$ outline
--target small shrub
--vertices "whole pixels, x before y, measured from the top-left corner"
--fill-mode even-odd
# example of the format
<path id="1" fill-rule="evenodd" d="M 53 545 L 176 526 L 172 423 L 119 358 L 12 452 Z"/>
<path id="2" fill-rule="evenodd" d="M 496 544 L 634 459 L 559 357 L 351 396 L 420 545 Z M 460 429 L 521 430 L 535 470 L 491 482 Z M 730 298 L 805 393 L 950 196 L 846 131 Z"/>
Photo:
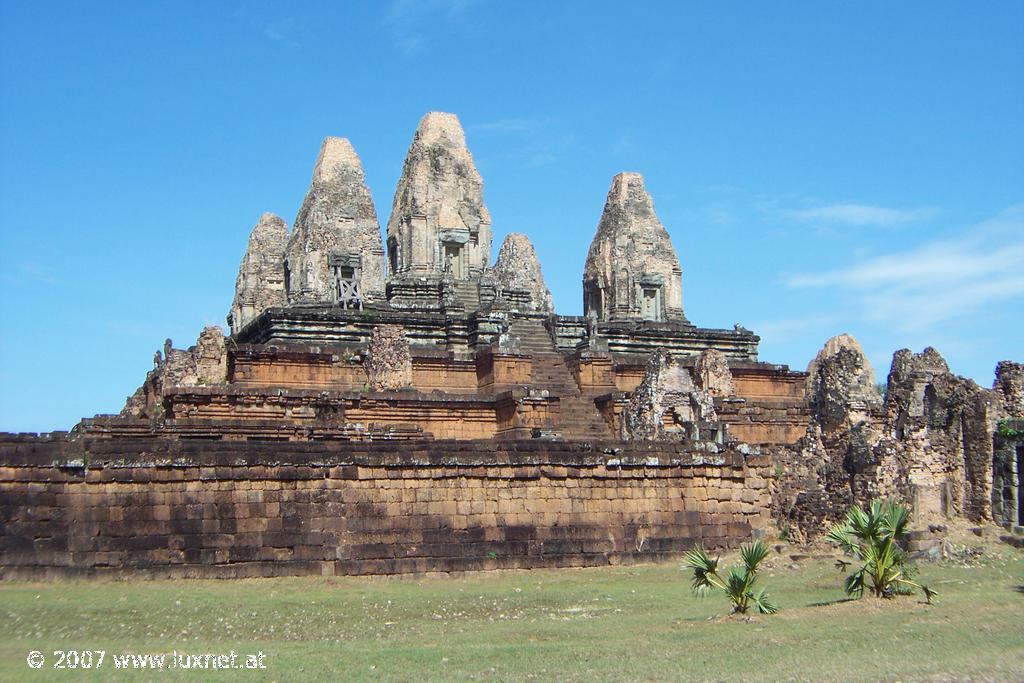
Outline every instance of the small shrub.
<path id="1" fill-rule="evenodd" d="M 1002 420 L 998 423 L 996 432 L 998 436 L 1010 440 L 1019 439 L 1024 438 L 1024 429 L 1015 428 L 1009 420 Z"/>
<path id="2" fill-rule="evenodd" d="M 744 614 L 754 605 L 761 614 L 772 614 L 778 611 L 778 606 L 769 599 L 765 588 L 754 590 L 759 566 L 769 553 L 767 545 L 762 540 L 756 540 L 752 543 L 742 545 L 739 552 L 744 568 L 732 567 L 724 579 L 718 573 L 719 558 L 711 559 L 699 543 L 686 557 L 685 565 L 692 569 L 694 574 L 692 589 L 699 595 L 706 595 L 713 587 L 723 591 L 732 603 L 732 612 Z"/>
<path id="3" fill-rule="evenodd" d="M 906 531 L 909 520 L 909 508 L 896 503 L 874 500 L 867 509 L 852 506 L 843 522 L 832 527 L 827 534 L 828 538 L 859 561 L 860 565 L 844 581 L 844 590 L 849 595 L 860 599 L 867 588 L 877 597 L 911 594 L 915 588 L 921 588 L 928 603 L 936 593 L 927 587 L 914 582 L 916 570 L 906 567 L 906 554 L 899 544 L 899 540 Z"/>

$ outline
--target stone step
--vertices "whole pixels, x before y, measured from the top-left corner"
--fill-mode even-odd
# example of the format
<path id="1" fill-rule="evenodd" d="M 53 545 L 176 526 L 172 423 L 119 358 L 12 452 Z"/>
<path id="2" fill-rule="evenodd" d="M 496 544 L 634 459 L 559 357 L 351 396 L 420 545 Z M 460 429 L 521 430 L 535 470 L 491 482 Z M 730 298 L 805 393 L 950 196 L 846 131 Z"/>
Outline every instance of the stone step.
<path id="1" fill-rule="evenodd" d="M 511 325 L 510 332 L 520 338 L 520 350 L 533 356 L 533 368 L 530 383 L 537 388 L 547 390 L 561 399 L 557 426 L 563 437 L 597 439 L 612 437 L 610 428 L 594 404 L 592 396 L 584 396 L 580 390 L 574 376 L 567 366 L 565 357 L 556 351 L 550 336 L 540 323 L 517 321 Z"/>
<path id="2" fill-rule="evenodd" d="M 541 352 L 554 353 L 555 349 L 553 341 L 542 323 L 534 321 L 514 321 L 510 326 L 509 330 L 512 335 L 518 337 L 520 341 L 520 349 L 532 355 Z"/>
<path id="3" fill-rule="evenodd" d="M 478 284 L 470 282 L 457 280 L 454 285 L 456 295 L 466 308 L 468 310 L 477 310 L 480 308 L 479 291 Z"/>

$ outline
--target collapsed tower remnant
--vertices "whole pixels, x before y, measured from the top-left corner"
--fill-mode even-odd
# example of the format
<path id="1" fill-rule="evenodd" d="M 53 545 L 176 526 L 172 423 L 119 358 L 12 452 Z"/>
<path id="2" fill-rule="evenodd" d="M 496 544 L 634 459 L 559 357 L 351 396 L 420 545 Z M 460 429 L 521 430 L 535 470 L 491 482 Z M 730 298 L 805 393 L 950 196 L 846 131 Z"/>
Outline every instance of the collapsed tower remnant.
<path id="1" fill-rule="evenodd" d="M 333 303 L 344 309 L 360 309 L 367 304 L 382 300 L 384 293 L 384 254 L 380 234 L 380 226 L 361 162 L 350 142 L 346 138 L 328 137 L 323 142 L 308 191 L 294 224 L 294 230 L 288 242 L 284 270 L 289 302 L 295 304 Z"/>
<path id="2" fill-rule="evenodd" d="M 693 372 L 694 381 L 697 387 L 711 396 L 724 398 L 735 396 L 736 392 L 731 372 L 726 357 L 716 349 L 706 349 L 699 354 L 695 362 Z"/>
<path id="3" fill-rule="evenodd" d="M 539 260 L 533 245 L 527 236 L 517 233 L 510 233 L 503 242 L 493 269 L 496 290 L 496 295 L 505 301 L 507 306 L 516 311 L 554 314 L 551 294 L 544 281 Z"/>
<path id="4" fill-rule="evenodd" d="M 677 362 L 663 349 L 652 354 L 648 361 L 643 379 L 631 396 L 621 419 L 621 435 L 623 440 L 656 440 L 674 437 L 678 439 L 720 442 L 723 438 L 711 395 L 695 386 L 689 369 Z"/>
<path id="5" fill-rule="evenodd" d="M 584 274 L 584 314 L 600 321 L 615 320 L 684 321 L 682 298 L 682 271 L 670 238 L 655 211 L 653 202 L 644 185 L 643 177 L 637 173 L 620 173 L 613 178 L 604 209 L 587 257 Z"/>
<path id="6" fill-rule="evenodd" d="M 848 334 L 841 334 L 829 339 L 808 366 L 808 398 L 822 430 L 828 433 L 852 427 L 868 419 L 870 411 L 879 409 L 881 398 L 875 385 L 874 371 L 863 350 L 855 338 Z"/>

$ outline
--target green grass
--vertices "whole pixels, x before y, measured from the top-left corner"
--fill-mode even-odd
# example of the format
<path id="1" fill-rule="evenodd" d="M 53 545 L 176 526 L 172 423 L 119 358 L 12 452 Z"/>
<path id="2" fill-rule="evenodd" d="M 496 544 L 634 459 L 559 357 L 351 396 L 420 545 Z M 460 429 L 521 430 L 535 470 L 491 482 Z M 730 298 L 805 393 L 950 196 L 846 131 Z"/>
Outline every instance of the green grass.
<path id="1" fill-rule="evenodd" d="M 677 563 L 581 570 L 530 571 L 478 574 L 460 578 L 314 578 L 229 581 L 152 581 L 0 584 L 0 680 L 285 680 L 326 678 L 336 680 L 838 680 L 906 680 L 969 676 L 973 680 L 1024 680 L 1024 553 L 1004 546 L 986 552 L 982 566 L 926 565 L 920 577 L 940 592 L 937 604 L 927 606 L 917 596 L 888 601 L 843 601 L 841 575 L 827 559 L 801 561 L 799 568 L 774 552 L 761 578 L 783 610 L 776 616 L 731 617 L 722 595 L 697 598 L 689 591 L 690 577 Z M 174 649 L 197 653 L 266 652 L 266 671 L 116 672 L 109 657 L 112 652 L 162 652 Z M 105 649 L 108 657 L 101 671 L 63 671 L 50 668 L 54 649 Z M 46 669 L 30 671 L 25 658 L 32 649 L 47 655 Z"/>

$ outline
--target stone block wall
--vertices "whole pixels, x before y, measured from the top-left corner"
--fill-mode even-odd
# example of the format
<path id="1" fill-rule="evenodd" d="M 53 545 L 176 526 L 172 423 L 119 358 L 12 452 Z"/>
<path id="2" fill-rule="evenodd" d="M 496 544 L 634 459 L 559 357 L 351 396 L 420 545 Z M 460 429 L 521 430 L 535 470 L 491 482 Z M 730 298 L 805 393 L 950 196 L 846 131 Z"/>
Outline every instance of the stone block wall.
<path id="1" fill-rule="evenodd" d="M 520 354 L 495 352 L 490 349 L 485 349 L 476 356 L 476 378 L 480 390 L 486 392 L 493 392 L 507 389 L 511 387 L 531 384 L 531 378 L 533 363 L 529 356 Z"/>
<path id="2" fill-rule="evenodd" d="M 699 541 L 711 548 L 733 547 L 769 523 L 771 462 L 764 456 L 686 451 L 682 445 L 654 444 L 611 449 L 588 444 L 533 441 L 498 442 L 254 443 L 160 439 L 81 440 L 73 442 L 7 435 L 0 437 L 0 571 L 5 579 L 134 574 L 162 577 L 232 577 L 325 574 L 380 574 L 538 567 L 588 566 L 674 557 Z"/>
<path id="3" fill-rule="evenodd" d="M 316 346 L 295 345 L 263 346 L 243 344 L 229 350 L 228 380 L 231 384 L 241 387 L 280 387 L 306 389 L 358 389 L 366 384 L 367 378 L 360 359 L 347 357 L 354 355 L 341 348 L 330 349 Z"/>
<path id="4" fill-rule="evenodd" d="M 201 387 L 187 390 L 169 390 L 163 399 L 168 417 L 158 428 L 146 422 L 144 432 L 177 434 L 179 426 L 208 422 L 213 428 L 212 436 L 234 432 L 244 438 L 260 426 L 275 425 L 286 430 L 291 427 L 337 431 L 347 426 L 359 425 L 367 429 L 383 427 L 414 427 L 439 439 L 486 439 L 513 434 L 529 436 L 533 428 L 551 429 L 558 417 L 558 398 L 530 393 L 521 389 L 476 395 L 425 394 L 412 391 L 384 392 L 341 392 L 286 389 L 265 390 L 231 387 Z M 120 425 L 113 423 L 106 425 L 116 432 L 135 431 L 138 425 L 133 422 Z M 100 425 L 93 419 L 83 426 L 91 434 Z M 298 432 L 295 438 L 309 439 Z"/>
<path id="5" fill-rule="evenodd" d="M 716 401 L 716 410 L 721 421 L 728 425 L 728 430 L 731 437 L 740 441 L 757 444 L 793 444 L 805 436 L 810 417 L 810 411 L 804 403 L 798 402 L 771 400 L 743 400 L 728 399 Z"/>
<path id="6" fill-rule="evenodd" d="M 714 399 L 715 410 L 719 421 L 727 427 L 728 439 L 753 444 L 794 444 L 806 434 L 810 413 L 806 405 L 775 401 L 751 401 L 733 398 L 722 399 Z M 621 417 L 628 401 L 628 394 L 616 392 L 594 398 L 596 406 L 614 434 L 619 433 Z M 671 415 L 667 413 L 663 417 L 666 427 L 672 428 L 673 424 Z"/>
<path id="7" fill-rule="evenodd" d="M 247 388 L 274 387 L 300 389 L 323 389 L 335 391 L 358 391 L 367 385 L 368 379 L 358 351 L 341 347 L 321 347 L 313 345 L 288 344 L 265 346 L 244 344 L 232 351 L 230 357 L 229 381 L 234 385 Z M 412 352 L 412 386 L 418 391 L 428 393 L 434 391 L 464 394 L 493 389 L 495 384 L 507 386 L 530 382 L 530 358 L 519 357 L 516 369 L 510 374 L 505 363 L 499 362 L 497 382 L 494 373 L 494 359 L 485 351 L 476 359 L 452 358 L 445 350 L 417 349 Z"/>

